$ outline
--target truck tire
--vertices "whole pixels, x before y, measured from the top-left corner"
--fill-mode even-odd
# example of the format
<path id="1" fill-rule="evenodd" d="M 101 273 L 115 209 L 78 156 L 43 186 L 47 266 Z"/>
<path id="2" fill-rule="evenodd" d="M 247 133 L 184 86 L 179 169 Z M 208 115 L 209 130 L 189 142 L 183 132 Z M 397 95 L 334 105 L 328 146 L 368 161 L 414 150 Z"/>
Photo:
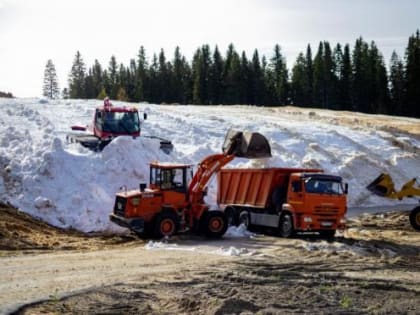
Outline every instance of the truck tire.
<path id="1" fill-rule="evenodd" d="M 225 234 L 226 231 L 228 227 L 227 221 L 224 212 L 220 211 L 207 211 L 209 212 L 205 213 L 202 221 L 202 231 L 204 232 L 205 236 L 212 238 L 218 238 Z"/>
<path id="2" fill-rule="evenodd" d="M 168 237 L 173 235 L 177 232 L 178 228 L 178 219 L 176 215 L 174 213 L 170 212 L 165 212 L 157 215 L 155 219 L 154 226 L 154 236 L 157 238 L 162 238 L 168 236 Z"/>
<path id="3" fill-rule="evenodd" d="M 414 208 L 410 213 L 409 217 L 411 226 L 415 229 L 415 230 L 420 231 L 420 206 L 419 206 L 415 208 Z"/>
<path id="4" fill-rule="evenodd" d="M 291 214 L 287 213 L 286 213 L 282 215 L 280 220 L 279 229 L 280 235 L 285 238 L 289 238 L 293 236 L 294 236 L 295 233 L 293 224 L 293 220 Z"/>

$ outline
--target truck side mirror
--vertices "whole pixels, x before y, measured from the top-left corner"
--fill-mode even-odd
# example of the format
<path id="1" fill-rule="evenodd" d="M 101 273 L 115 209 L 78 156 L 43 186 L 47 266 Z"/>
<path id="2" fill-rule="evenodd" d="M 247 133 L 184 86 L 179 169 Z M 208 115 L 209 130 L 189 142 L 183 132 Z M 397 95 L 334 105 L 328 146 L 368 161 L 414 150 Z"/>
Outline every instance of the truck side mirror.
<path id="1" fill-rule="evenodd" d="M 345 183 L 344 192 L 347 196 L 348 193 L 348 183 Z"/>
<path id="2" fill-rule="evenodd" d="M 139 186 L 141 192 L 144 192 L 147 186 L 147 184 L 145 183 L 140 183 Z"/>
<path id="3" fill-rule="evenodd" d="M 145 121 L 147 118 L 147 113 L 143 113 L 143 117 Z"/>

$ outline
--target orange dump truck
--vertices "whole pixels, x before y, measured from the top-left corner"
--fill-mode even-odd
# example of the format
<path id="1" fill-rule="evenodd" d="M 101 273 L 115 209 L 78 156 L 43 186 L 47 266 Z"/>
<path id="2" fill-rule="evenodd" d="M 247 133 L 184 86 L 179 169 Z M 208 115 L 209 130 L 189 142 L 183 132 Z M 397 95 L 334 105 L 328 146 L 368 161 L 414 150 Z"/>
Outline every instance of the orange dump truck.
<path id="1" fill-rule="evenodd" d="M 222 169 L 218 174 L 218 191 L 217 200 L 219 205 L 224 211 L 229 223 L 233 225 L 245 224 L 247 226 L 260 226 L 272 228 L 279 232 L 282 237 L 291 237 L 297 232 L 302 232 L 306 231 L 317 232 L 324 237 L 333 237 L 337 229 L 345 229 L 345 214 L 347 210 L 346 197 L 348 185 L 343 183 L 342 178 L 338 176 L 324 174 L 321 169 L 279 168 L 269 168 L 267 169 Z"/>

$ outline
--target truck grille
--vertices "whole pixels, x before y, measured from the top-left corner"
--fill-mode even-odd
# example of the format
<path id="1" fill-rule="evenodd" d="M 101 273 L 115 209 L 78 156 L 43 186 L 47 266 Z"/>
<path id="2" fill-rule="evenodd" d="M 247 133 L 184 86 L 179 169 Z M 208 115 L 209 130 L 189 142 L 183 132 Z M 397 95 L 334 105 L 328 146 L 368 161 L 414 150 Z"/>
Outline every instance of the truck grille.
<path id="1" fill-rule="evenodd" d="M 314 209 L 314 213 L 320 215 L 326 215 L 337 214 L 339 213 L 339 209 L 338 207 L 324 206 L 315 206 Z"/>
<path id="2" fill-rule="evenodd" d="M 124 216 L 125 212 L 126 205 L 127 201 L 127 199 L 119 196 L 117 196 L 115 201 L 114 210 L 114 214 L 121 216 Z"/>

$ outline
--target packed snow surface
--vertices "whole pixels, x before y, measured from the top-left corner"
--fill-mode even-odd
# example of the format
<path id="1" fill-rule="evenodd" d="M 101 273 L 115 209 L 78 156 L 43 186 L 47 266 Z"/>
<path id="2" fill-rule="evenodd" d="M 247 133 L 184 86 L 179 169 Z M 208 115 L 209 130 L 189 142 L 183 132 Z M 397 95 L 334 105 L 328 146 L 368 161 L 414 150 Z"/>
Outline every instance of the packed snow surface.
<path id="1" fill-rule="evenodd" d="M 85 100 L 0 99 L 0 201 L 7 202 L 32 215 L 59 227 L 71 227 L 84 231 L 118 231 L 122 230 L 110 222 L 108 216 L 113 207 L 115 193 L 123 186 L 135 188 L 149 180 L 149 163 L 154 160 L 197 165 L 207 155 L 220 152 L 226 132 L 230 129 L 257 131 L 267 136 L 272 148 L 272 158 L 256 160 L 236 159 L 230 163 L 229 167 L 310 167 L 323 168 L 326 172 L 342 176 L 349 185 L 348 203 L 350 207 L 363 207 L 398 204 L 398 201 L 386 200 L 373 195 L 364 188 L 382 172 L 390 172 L 398 188 L 406 181 L 420 174 L 419 141 L 416 137 L 357 124 L 340 124 L 340 120 L 331 111 L 321 117 L 321 111 L 314 110 L 308 113 L 296 110 L 288 112 L 277 108 L 246 106 L 181 106 L 138 104 L 140 111 L 148 113 L 148 119 L 142 122 L 142 134 L 157 136 L 171 140 L 176 148 L 169 156 L 162 152 L 157 141 L 149 138 L 141 137 L 137 139 L 119 137 L 99 153 L 92 152 L 76 144 L 68 144 L 65 139 L 71 125 L 87 125 L 91 123 L 95 107 L 101 105 L 99 100 Z M 210 182 L 207 202 L 216 209 L 216 180 Z M 114 102 L 114 106 L 132 106 L 136 104 Z M 411 122 L 420 124 L 420 120 L 411 119 Z M 347 119 L 353 119 L 349 112 Z"/>

